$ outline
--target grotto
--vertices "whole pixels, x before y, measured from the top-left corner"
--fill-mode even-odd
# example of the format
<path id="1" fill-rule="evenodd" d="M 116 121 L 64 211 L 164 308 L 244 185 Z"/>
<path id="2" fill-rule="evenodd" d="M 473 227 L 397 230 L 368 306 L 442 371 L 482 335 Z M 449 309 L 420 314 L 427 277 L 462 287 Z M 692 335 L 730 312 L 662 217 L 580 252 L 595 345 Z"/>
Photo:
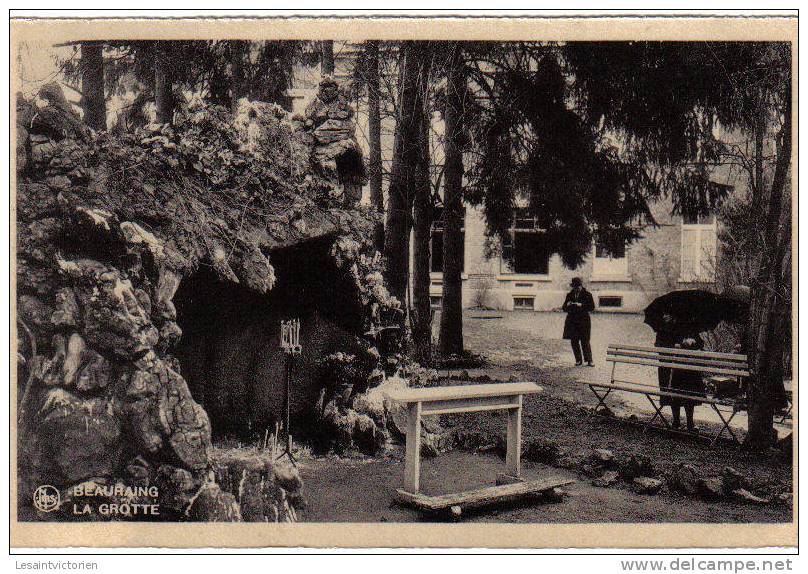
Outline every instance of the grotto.
<path id="1" fill-rule="evenodd" d="M 236 112 L 193 99 L 176 110 L 172 124 L 150 124 L 125 133 L 90 132 L 71 109 L 57 84 L 45 85 L 34 102 L 17 98 L 16 235 L 18 513 L 21 520 L 69 519 L 32 508 L 32 494 L 41 483 L 56 487 L 65 503 L 91 490 L 120 491 L 116 486 L 158 488 L 161 520 L 298 520 L 302 484 L 295 467 L 268 454 L 250 458 L 216 448 L 212 438 L 266 432 L 277 420 L 283 398 L 279 320 L 299 317 L 305 349 L 293 382 L 294 431 L 305 432 L 328 410 L 331 424 L 348 418 L 338 400 L 366 390 L 383 359 L 373 342 L 383 320 L 401 313 L 382 282 L 381 259 L 370 239 L 379 214 L 358 204 L 356 188 L 364 175 L 351 106 L 328 77 L 303 116 L 290 117 L 277 105 L 241 100 Z M 342 367 L 334 377 L 324 367 Z M 127 504 L 154 503 L 134 498 Z"/>
<path id="2" fill-rule="evenodd" d="M 259 294 L 245 288 L 222 281 L 209 268 L 203 267 L 181 282 L 173 300 L 177 310 L 177 321 L 183 333 L 175 352 L 192 395 L 203 405 L 211 420 L 214 437 L 231 434 L 246 438 L 273 428 L 283 408 L 285 391 L 284 380 L 285 357 L 280 346 L 280 320 L 301 319 L 301 341 L 305 349 L 296 362 L 291 385 L 291 410 L 295 436 L 308 431 L 306 427 L 323 386 L 319 373 L 321 360 L 329 354 L 352 346 L 355 334 L 362 330 L 362 312 L 356 285 L 338 269 L 329 253 L 335 237 L 328 235 L 271 252 L 270 257 L 276 278 L 275 286 L 266 294 Z"/>

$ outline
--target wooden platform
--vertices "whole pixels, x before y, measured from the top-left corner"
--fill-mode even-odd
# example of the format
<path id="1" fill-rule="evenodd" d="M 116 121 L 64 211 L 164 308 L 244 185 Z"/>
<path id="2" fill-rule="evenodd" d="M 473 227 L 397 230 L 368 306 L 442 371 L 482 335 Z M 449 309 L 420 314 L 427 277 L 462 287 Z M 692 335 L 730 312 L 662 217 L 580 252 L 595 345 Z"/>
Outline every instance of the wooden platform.
<path id="1" fill-rule="evenodd" d="M 571 479 L 554 477 L 546 479 L 494 486 L 463 492 L 434 496 L 430 496 L 420 493 L 413 493 L 400 489 L 396 489 L 396 498 L 400 503 L 416 507 L 420 510 L 428 512 L 437 512 L 452 510 L 453 514 L 459 514 L 462 509 L 476 508 L 499 503 L 511 502 L 525 497 L 534 496 L 576 482 Z"/>

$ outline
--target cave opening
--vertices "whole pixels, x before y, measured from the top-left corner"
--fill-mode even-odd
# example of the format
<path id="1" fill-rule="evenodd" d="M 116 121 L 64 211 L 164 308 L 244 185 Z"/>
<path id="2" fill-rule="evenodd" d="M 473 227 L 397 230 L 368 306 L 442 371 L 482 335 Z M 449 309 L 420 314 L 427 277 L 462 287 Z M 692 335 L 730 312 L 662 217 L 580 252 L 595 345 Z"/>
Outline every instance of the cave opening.
<path id="1" fill-rule="evenodd" d="M 211 421 L 214 439 L 229 437 L 248 439 L 274 432 L 276 422 L 281 420 L 285 394 L 284 374 L 286 358 L 280 346 L 280 320 L 300 318 L 302 353 L 296 360 L 291 386 L 292 434 L 303 437 L 311 434 L 311 416 L 324 384 L 320 363 L 323 357 L 350 344 L 355 334 L 361 331 L 362 311 L 356 286 L 347 273 L 339 269 L 330 253 L 335 237 L 327 236 L 273 251 L 268 255 L 275 271 L 276 285 L 266 294 L 258 294 L 238 284 L 220 280 L 209 266 L 202 265 L 195 273 L 182 281 L 174 298 L 178 323 L 184 332 L 174 351 L 193 397 L 206 409 Z"/>

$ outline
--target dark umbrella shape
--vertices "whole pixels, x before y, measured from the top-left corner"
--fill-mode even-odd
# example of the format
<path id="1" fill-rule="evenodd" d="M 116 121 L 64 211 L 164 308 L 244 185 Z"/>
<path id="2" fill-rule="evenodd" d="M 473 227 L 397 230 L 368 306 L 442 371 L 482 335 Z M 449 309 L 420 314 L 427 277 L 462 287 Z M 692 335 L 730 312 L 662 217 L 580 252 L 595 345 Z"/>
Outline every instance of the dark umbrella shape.
<path id="1" fill-rule="evenodd" d="M 721 321 L 738 321 L 744 313 L 743 304 L 728 297 L 703 290 L 694 289 L 673 291 L 657 298 L 645 309 L 645 322 L 656 332 L 674 329 L 681 332 L 694 333 L 714 330 Z M 664 314 L 670 315 L 672 323 L 666 325 L 663 319 Z"/>

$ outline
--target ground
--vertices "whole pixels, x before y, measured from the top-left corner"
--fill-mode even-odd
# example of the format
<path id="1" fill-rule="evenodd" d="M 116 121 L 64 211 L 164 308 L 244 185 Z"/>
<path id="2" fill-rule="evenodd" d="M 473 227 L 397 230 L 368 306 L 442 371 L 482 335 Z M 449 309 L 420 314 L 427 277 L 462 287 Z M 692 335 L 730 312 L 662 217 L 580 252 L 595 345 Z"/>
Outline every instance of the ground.
<path id="1" fill-rule="evenodd" d="M 650 458 L 660 475 L 682 463 L 692 464 L 704 476 L 719 475 L 727 465 L 747 476 L 754 484 L 778 491 L 791 491 L 791 465 L 774 455 L 753 455 L 723 442 L 711 447 L 706 442 L 664 433 L 644 432 L 641 427 L 590 415 L 588 408 L 597 402 L 580 380 L 608 380 L 610 365 L 605 362 L 605 348 L 609 342 L 653 343 L 653 334 L 637 314 L 594 314 L 592 345 L 596 368 L 575 367 L 567 342 L 560 339 L 564 315 L 556 313 L 505 312 L 497 319 L 475 319 L 468 313 L 464 324 L 466 347 L 487 357 L 489 364 L 485 369 L 470 371 L 470 377 L 486 374 L 497 380 L 517 379 L 538 382 L 544 393 L 525 398 L 523 421 L 524 441 L 540 438 L 553 441 L 562 449 L 562 457 L 551 466 L 525 461 L 525 474 L 529 477 L 556 476 L 573 478 L 578 482 L 564 489 L 570 494 L 559 503 L 531 504 L 480 512 L 471 516 L 469 520 L 519 522 L 790 522 L 792 509 L 786 504 L 753 505 L 732 501 L 713 502 L 666 492 L 652 496 L 636 494 L 625 484 L 607 488 L 595 487 L 580 467 L 594 449 L 608 448 L 616 454 L 642 454 Z M 308 506 L 303 515 L 307 521 L 414 521 L 422 518 L 415 512 L 392 504 L 392 493 L 403 477 L 403 454 L 398 446 L 383 458 L 307 458 L 300 462 Z M 422 462 L 422 490 L 431 495 L 490 485 L 504 463 L 493 453 L 483 454 L 457 450 Z M 505 414 L 495 412 L 442 417 L 443 425 L 496 437 L 504 435 Z M 616 408 L 624 415 L 633 413 L 642 418 L 647 416 L 650 407 L 629 399 Z M 703 407 L 697 409 L 698 424 L 708 432 L 714 423 Z M 655 374 L 652 368 L 626 374 L 654 381 Z M 446 374 L 458 376 L 458 370 Z"/>
<path id="2" fill-rule="evenodd" d="M 577 479 L 576 483 L 565 488 L 569 495 L 560 502 L 527 501 L 523 504 L 504 507 L 491 507 L 466 515 L 464 520 L 474 522 L 553 523 L 607 522 L 695 522 L 699 523 L 726 522 L 779 522 L 790 520 L 788 512 L 778 505 L 755 507 L 736 502 L 710 502 L 668 494 L 651 496 L 637 494 L 625 488 L 597 488 L 574 472 L 525 461 L 523 472 L 528 479 L 537 479 L 551 476 Z M 321 458 L 302 461 L 301 466 L 306 506 L 302 512 L 303 521 L 311 522 L 409 522 L 429 519 L 413 510 L 394 503 L 392 493 L 401 486 L 404 465 L 402 448 L 397 448 L 390 456 L 378 459 L 365 458 L 343 459 Z M 432 459 L 423 460 L 421 472 L 422 490 L 429 495 L 460 491 L 490 485 L 497 472 L 503 471 L 503 461 L 497 456 L 454 451 Z"/>

